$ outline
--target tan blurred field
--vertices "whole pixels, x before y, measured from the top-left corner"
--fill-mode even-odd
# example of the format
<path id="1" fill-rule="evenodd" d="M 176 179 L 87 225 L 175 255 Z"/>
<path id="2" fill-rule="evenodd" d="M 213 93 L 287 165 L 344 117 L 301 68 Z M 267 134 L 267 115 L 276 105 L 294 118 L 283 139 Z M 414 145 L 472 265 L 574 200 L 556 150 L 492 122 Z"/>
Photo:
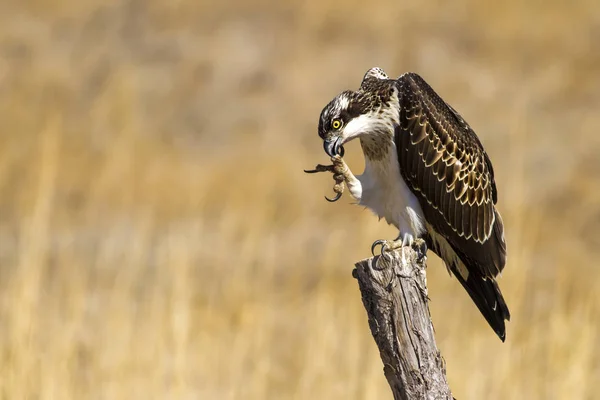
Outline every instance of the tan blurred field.
<path id="1" fill-rule="evenodd" d="M 185 0 L 166 1 L 2 0 L 0 12 L 0 399 L 391 399 L 351 270 L 354 262 L 369 255 L 370 244 L 378 238 L 392 238 L 395 231 L 345 197 L 336 205 L 325 202 L 322 195 L 331 193 L 331 176 L 306 176 L 301 170 L 326 161 L 315 129 L 320 109 L 340 90 L 357 87 L 366 69 L 378 65 L 395 77 L 406 71 L 418 72 L 469 121 L 483 141 L 494 164 L 508 240 L 509 261 L 500 283 L 513 316 L 504 345 L 492 332 L 456 280 L 450 278 L 437 258 L 431 255 L 428 272 L 432 316 L 454 396 L 461 399 L 600 399 L 600 177 L 600 4 L 596 0 L 529 2 L 483 2 L 472 0 L 427 2 L 332 0 L 305 2 Z M 357 174 L 363 168 L 359 147 L 351 144 L 348 159 Z"/>

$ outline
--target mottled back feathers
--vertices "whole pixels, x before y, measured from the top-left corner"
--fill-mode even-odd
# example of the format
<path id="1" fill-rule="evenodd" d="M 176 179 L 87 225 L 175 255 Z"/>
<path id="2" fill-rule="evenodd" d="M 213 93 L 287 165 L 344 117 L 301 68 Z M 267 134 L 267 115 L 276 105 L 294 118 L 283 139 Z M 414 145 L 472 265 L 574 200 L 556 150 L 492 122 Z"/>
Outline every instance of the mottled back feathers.
<path id="1" fill-rule="evenodd" d="M 442 100 L 421 77 L 413 73 L 406 73 L 396 81 L 400 99 L 400 118 L 395 136 L 402 176 L 420 200 L 427 222 L 465 257 L 469 258 L 483 269 L 483 276 L 495 277 L 504 268 L 506 251 L 502 222 L 493 205 L 498 201 L 492 165 L 476 134 L 457 112 Z"/>

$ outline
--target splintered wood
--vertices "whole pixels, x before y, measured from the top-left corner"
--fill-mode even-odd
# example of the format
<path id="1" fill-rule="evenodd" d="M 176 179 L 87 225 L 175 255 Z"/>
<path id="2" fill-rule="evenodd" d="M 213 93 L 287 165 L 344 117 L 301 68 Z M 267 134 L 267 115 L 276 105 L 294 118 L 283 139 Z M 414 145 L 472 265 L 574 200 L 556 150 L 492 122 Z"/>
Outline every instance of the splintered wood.
<path id="1" fill-rule="evenodd" d="M 428 306 L 425 260 L 418 260 L 417 252 L 410 248 L 405 248 L 398 251 L 387 253 L 388 257 L 376 256 L 356 263 L 353 275 L 358 281 L 364 306 L 367 312 L 371 332 L 379 349 L 384 366 L 384 372 L 396 400 L 431 399 L 453 399 L 447 382 L 445 364 L 436 344 Z M 402 262 L 401 250 L 405 252 L 405 263 Z"/>

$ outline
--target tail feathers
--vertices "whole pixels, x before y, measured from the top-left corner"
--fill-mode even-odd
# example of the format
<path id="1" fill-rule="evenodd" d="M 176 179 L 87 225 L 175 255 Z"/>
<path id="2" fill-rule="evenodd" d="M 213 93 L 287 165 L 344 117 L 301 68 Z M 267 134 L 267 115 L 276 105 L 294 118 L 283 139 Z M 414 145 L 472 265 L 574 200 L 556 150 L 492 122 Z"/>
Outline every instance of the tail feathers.
<path id="1" fill-rule="evenodd" d="M 503 342 L 506 335 L 505 320 L 510 320 L 510 313 L 495 278 L 489 275 L 490 269 L 476 260 L 468 257 L 455 246 L 450 245 L 442 236 L 430 232 L 424 238 L 428 247 L 434 251 L 445 263 L 467 292 L 489 324 Z M 505 259 L 505 249 L 504 238 L 500 236 L 501 240 L 498 245 L 503 248 L 499 252 L 502 256 L 499 271 L 504 267 Z"/>
<path id="2" fill-rule="evenodd" d="M 466 281 L 463 279 L 460 273 L 453 271 L 455 276 L 466 290 L 471 298 L 487 321 L 504 343 L 506 333 L 504 320 L 510 320 L 510 313 L 497 283 L 493 277 L 485 278 L 471 270 Z"/>

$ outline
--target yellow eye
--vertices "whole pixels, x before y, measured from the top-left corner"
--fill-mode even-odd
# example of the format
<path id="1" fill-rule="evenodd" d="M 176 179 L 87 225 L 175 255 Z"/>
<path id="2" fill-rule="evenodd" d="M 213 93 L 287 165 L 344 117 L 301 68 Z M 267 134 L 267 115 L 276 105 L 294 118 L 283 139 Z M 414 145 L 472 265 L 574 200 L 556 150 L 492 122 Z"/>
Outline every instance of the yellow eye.
<path id="1" fill-rule="evenodd" d="M 339 130 L 342 126 L 342 121 L 338 119 L 334 119 L 332 122 L 332 125 L 331 125 L 334 130 Z"/>

